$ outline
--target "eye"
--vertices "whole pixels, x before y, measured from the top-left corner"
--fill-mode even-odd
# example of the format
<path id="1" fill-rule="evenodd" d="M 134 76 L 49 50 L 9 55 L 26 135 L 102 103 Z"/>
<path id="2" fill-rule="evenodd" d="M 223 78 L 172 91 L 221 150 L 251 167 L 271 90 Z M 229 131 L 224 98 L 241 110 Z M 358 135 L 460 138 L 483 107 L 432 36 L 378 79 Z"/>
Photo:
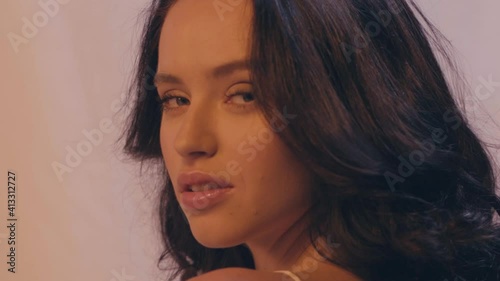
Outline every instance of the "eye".
<path id="1" fill-rule="evenodd" d="M 239 109 L 247 109 L 252 106 L 255 99 L 252 92 L 248 91 L 244 91 L 240 90 L 235 92 L 232 94 L 227 95 L 229 101 L 225 102 L 230 106 Z M 179 109 L 183 106 L 191 104 L 187 98 L 167 93 L 166 93 L 161 96 L 162 97 L 156 96 L 162 110 L 165 111 L 174 111 Z"/>
<path id="2" fill-rule="evenodd" d="M 231 102 L 229 102 L 230 105 L 240 109 L 245 109 L 253 105 L 255 99 L 252 92 L 246 91 L 238 91 L 234 93 L 227 96 L 230 98 Z"/>
<path id="3" fill-rule="evenodd" d="M 164 94 L 160 99 L 159 97 L 159 102 L 161 106 L 164 111 L 176 110 L 177 109 L 183 105 L 187 105 L 190 104 L 189 100 L 183 97 L 170 94 Z"/>

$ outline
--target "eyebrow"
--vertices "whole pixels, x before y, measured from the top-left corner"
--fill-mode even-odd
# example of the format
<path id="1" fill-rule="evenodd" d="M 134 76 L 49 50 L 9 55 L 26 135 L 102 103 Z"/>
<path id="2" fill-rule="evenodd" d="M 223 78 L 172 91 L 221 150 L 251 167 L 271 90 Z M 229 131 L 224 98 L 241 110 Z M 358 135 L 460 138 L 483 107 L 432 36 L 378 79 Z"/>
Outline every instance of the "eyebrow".
<path id="1" fill-rule="evenodd" d="M 248 60 L 235 60 L 216 67 L 211 71 L 211 77 L 215 79 L 219 79 L 223 77 L 228 76 L 236 71 L 241 70 L 249 70 L 250 68 Z M 162 83 L 183 84 L 182 79 L 174 75 L 166 73 L 157 73 L 154 78 L 154 84 L 156 85 Z"/>

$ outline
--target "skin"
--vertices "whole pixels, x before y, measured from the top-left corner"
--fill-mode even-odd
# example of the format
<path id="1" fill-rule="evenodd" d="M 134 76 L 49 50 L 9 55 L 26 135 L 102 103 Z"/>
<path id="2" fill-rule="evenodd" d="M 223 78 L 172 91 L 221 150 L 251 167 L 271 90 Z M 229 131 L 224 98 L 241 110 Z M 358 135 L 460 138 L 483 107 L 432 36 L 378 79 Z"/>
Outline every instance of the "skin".
<path id="1" fill-rule="evenodd" d="M 225 173 L 234 187 L 231 196 L 209 209 L 199 212 L 192 211 L 181 204 L 193 234 L 199 243 L 210 248 L 225 248 L 244 244 L 251 250 L 257 270 L 235 268 L 214 271 L 192 279 L 197 281 L 210 280 L 220 280 L 236 277 L 240 280 L 282 280 L 282 274 L 271 272 L 275 270 L 290 270 L 294 267 L 300 270 L 303 259 L 311 256 L 309 243 L 305 229 L 307 222 L 305 213 L 311 206 L 311 191 L 312 177 L 266 122 L 250 95 L 229 96 L 237 91 L 252 92 L 249 70 L 239 69 L 216 78 L 211 75 L 214 69 L 228 62 L 249 59 L 251 18 L 253 12 L 250 1 L 243 1 L 221 19 L 214 8 L 213 1 L 180 0 L 171 8 L 162 27 L 159 46 L 159 60 L 157 73 L 162 75 L 169 74 L 179 77 L 182 81 L 157 80 L 158 93 L 162 98 L 165 93 L 179 98 L 166 101 L 161 123 L 160 138 L 163 157 L 174 187 L 177 188 L 177 177 L 182 172 L 198 170 L 210 173 Z M 308 280 L 321 280 L 321 275 L 331 276 L 327 269 L 332 266 L 318 260 L 318 265 Z M 180 202 L 180 195 L 176 189 L 176 197 Z"/>

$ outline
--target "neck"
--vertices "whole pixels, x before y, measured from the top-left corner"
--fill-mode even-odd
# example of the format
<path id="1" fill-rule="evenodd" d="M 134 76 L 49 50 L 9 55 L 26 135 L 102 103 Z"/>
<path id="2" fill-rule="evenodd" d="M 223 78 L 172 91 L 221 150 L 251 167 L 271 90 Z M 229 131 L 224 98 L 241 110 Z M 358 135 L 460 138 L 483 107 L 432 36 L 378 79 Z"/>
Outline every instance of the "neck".
<path id="1" fill-rule="evenodd" d="M 294 213 L 295 217 L 291 216 L 282 220 L 280 224 L 276 223 L 257 236 L 245 243 L 250 250 L 252 254 L 256 270 L 267 271 L 272 271 L 292 268 L 310 245 L 307 226 L 308 228 L 307 210 L 298 215 Z"/>

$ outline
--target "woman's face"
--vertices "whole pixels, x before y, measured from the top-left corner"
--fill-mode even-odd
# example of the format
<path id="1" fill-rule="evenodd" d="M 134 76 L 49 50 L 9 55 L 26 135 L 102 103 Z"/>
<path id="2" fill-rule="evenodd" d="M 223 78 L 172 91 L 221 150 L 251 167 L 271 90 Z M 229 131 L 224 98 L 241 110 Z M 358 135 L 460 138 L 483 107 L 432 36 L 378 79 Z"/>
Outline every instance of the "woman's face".
<path id="1" fill-rule="evenodd" d="M 180 0 L 169 11 L 162 28 L 159 46 L 159 60 L 157 72 L 157 87 L 160 97 L 167 93 L 178 98 L 164 103 L 165 108 L 162 116 L 160 134 L 161 149 L 170 178 L 174 186 L 176 197 L 179 201 L 195 238 L 206 247 L 221 248 L 234 246 L 284 231 L 300 217 L 310 206 L 311 176 L 278 137 L 275 130 L 268 125 L 253 100 L 250 73 L 244 64 L 233 63 L 247 60 L 249 56 L 251 18 L 253 12 L 250 1 L 228 1 L 234 5 L 217 6 L 213 0 Z M 210 199 L 200 201 L 197 209 L 190 208 L 182 203 L 177 179 L 181 173 L 195 170 L 205 172 L 229 180 L 233 188 L 215 204 L 206 204 Z M 297 114 L 297 118 L 305 118 L 300 113 L 290 112 L 288 114 Z M 228 97 L 240 91 L 244 94 Z"/>

